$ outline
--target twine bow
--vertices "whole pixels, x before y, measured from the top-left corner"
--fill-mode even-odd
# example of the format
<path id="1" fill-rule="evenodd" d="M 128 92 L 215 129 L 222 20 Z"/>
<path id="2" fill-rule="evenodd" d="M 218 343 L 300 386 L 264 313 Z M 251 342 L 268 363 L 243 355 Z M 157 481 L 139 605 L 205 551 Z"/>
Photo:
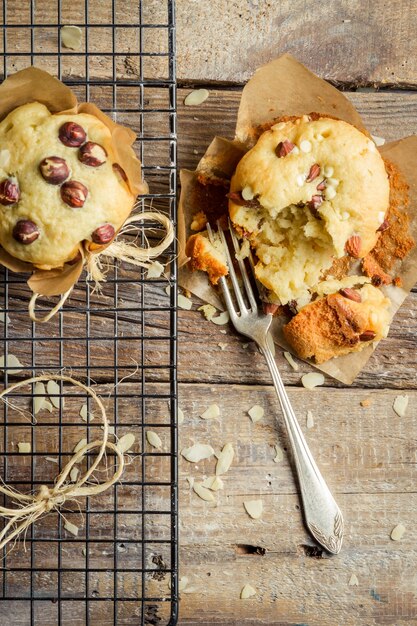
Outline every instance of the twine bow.
<path id="1" fill-rule="evenodd" d="M 18 502 L 19 508 L 9 508 L 0 506 L 0 515 L 10 519 L 0 533 L 0 549 L 13 539 L 17 537 L 40 518 L 54 509 L 59 509 L 67 500 L 74 499 L 80 496 L 92 496 L 101 493 L 118 481 L 124 470 L 124 453 L 113 443 L 108 440 L 108 421 L 104 405 L 95 391 L 69 376 L 59 375 L 42 375 L 17 382 L 7 388 L 0 393 L 0 400 L 9 393 L 27 384 L 50 380 L 68 382 L 81 388 L 88 393 L 100 408 L 103 425 L 103 438 L 86 444 L 75 453 L 62 470 L 55 480 L 53 488 L 42 484 L 36 494 L 23 494 L 5 484 L 0 484 L 0 492 Z M 117 458 L 117 466 L 111 478 L 104 482 L 92 485 L 86 485 L 87 481 L 93 474 L 102 459 L 106 449 L 112 451 Z M 86 454 L 95 449 L 99 450 L 90 468 L 73 483 L 65 483 L 71 470 Z"/>

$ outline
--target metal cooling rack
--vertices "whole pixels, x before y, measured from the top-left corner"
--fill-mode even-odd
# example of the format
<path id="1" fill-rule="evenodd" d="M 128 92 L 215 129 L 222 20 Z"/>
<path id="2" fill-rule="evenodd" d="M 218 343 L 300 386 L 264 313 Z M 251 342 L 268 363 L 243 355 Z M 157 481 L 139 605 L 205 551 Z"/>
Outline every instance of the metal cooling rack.
<path id="1" fill-rule="evenodd" d="M 27 316 L 29 293 L 24 276 L 0 270 L 1 295 L 0 346 L 5 356 L 15 354 L 23 365 L 21 374 L 5 369 L 3 384 L 45 372 L 67 372 L 97 389 L 106 402 L 108 416 L 118 436 L 131 431 L 136 437 L 134 461 L 127 467 L 122 482 L 102 495 L 65 505 L 64 517 L 79 527 L 78 537 L 66 532 L 63 517 L 54 512 L 37 523 L 13 550 L 5 549 L 0 569 L 0 624 L 38 624 L 44 626 L 83 624 L 107 626 L 119 624 L 176 624 L 178 600 L 177 567 L 176 314 L 176 251 L 174 243 L 167 255 L 171 272 L 170 279 L 146 279 L 146 273 L 121 263 L 110 269 L 102 294 L 95 293 L 84 275 L 60 313 L 47 324 L 33 324 Z M 151 205 L 176 219 L 176 124 L 174 3 L 166 0 L 24 0 L 2 1 L 0 46 L 4 76 L 33 64 L 57 76 L 73 89 L 80 101 L 88 100 L 139 134 L 135 146 L 152 193 L 143 199 L 142 207 Z M 75 389 L 64 386 L 58 396 L 65 398 L 65 406 L 38 413 L 35 427 L 13 407 L 0 407 L 0 473 L 5 482 L 24 492 L 36 491 L 42 483 L 50 484 L 71 455 L 74 446 L 83 436 L 91 440 L 101 434 L 97 423 L 80 419 L 79 408 L 87 399 Z M 60 27 L 68 24 L 80 26 L 83 36 L 82 48 L 76 52 L 60 46 Z M 13 396 L 13 405 L 28 410 L 32 398 L 29 386 Z M 157 431 L 163 442 L 163 451 L 155 451 L 146 443 L 146 429 Z M 18 454 L 17 442 L 30 441 L 32 454 Z M 52 306 L 48 299 L 39 299 L 39 309 Z"/>

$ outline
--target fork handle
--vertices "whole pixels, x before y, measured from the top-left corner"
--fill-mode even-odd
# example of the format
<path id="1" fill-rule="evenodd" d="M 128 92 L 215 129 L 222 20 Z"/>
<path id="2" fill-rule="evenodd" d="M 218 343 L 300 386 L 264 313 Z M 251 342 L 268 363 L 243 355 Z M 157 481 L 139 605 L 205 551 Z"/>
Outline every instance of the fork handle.
<path id="1" fill-rule="evenodd" d="M 273 355 L 268 345 L 263 342 L 259 346 L 266 359 L 283 413 L 285 423 L 288 433 L 296 468 L 301 494 L 304 515 L 306 524 L 311 533 L 317 541 L 321 545 L 329 552 L 335 554 L 339 553 L 342 545 L 344 524 L 342 514 L 320 472 L 309 449 L 290 402 Z"/>

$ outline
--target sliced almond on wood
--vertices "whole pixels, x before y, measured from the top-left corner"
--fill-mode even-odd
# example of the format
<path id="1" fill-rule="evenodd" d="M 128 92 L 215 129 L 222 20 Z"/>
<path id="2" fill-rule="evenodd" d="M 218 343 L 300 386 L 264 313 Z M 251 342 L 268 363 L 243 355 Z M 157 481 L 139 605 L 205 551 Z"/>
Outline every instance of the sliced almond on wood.
<path id="1" fill-rule="evenodd" d="M 45 386 L 43 382 L 38 381 L 34 387 L 33 410 L 35 416 L 43 407 L 46 399 L 45 394 L 46 393 Z"/>
<path id="2" fill-rule="evenodd" d="M 188 448 L 184 448 L 181 452 L 181 454 L 188 462 L 196 463 L 202 460 L 210 458 L 214 454 L 214 450 L 209 444 L 203 444 L 197 443 L 192 446 Z"/>
<path id="3" fill-rule="evenodd" d="M 275 449 L 275 456 L 273 460 L 276 463 L 283 461 L 284 455 L 282 448 L 277 444 L 276 443 L 274 447 Z"/>
<path id="4" fill-rule="evenodd" d="M 215 317 L 212 317 L 210 321 L 217 325 L 224 325 L 228 323 L 230 318 L 228 311 L 224 311 L 219 315 Z"/>
<path id="5" fill-rule="evenodd" d="M 348 584 L 351 586 L 358 586 L 359 582 L 357 577 L 356 574 L 353 573 L 350 578 Z"/>
<path id="6" fill-rule="evenodd" d="M 216 476 L 224 474 L 228 471 L 232 463 L 234 456 L 234 450 L 232 444 L 228 443 L 222 448 L 218 459 L 215 472 Z"/>
<path id="7" fill-rule="evenodd" d="M 153 447 L 157 449 L 162 449 L 162 441 L 158 434 L 155 432 L 150 430 L 146 430 L 146 437 L 149 444 Z"/>
<path id="8" fill-rule="evenodd" d="M 19 453 L 30 453 L 31 451 L 31 443 L 27 442 L 20 442 L 17 444 Z"/>
<path id="9" fill-rule="evenodd" d="M 73 467 L 70 472 L 70 478 L 71 482 L 76 482 L 77 479 L 80 472 L 79 468 L 75 467 Z"/>
<path id="10" fill-rule="evenodd" d="M 216 491 L 224 489 L 224 483 L 220 476 L 211 476 L 207 478 L 202 482 L 202 486 L 213 491 Z"/>
<path id="11" fill-rule="evenodd" d="M 47 384 L 47 392 L 50 398 L 52 405 L 56 408 L 60 408 L 60 402 L 62 402 L 62 408 L 64 405 L 64 399 L 59 396 L 60 392 L 60 387 L 55 380 L 49 380 Z"/>
<path id="12" fill-rule="evenodd" d="M 213 305 L 209 304 L 204 304 L 206 305 L 199 306 L 197 310 L 202 312 L 206 320 L 211 321 L 214 316 L 216 315 L 217 311 L 217 310 Z"/>
<path id="13" fill-rule="evenodd" d="M 285 351 L 283 354 L 287 361 L 294 371 L 299 371 L 299 365 L 295 362 L 293 357 L 291 354 L 291 353 Z"/>
<path id="14" fill-rule="evenodd" d="M 70 533 L 74 536 L 78 537 L 79 527 L 74 524 L 66 520 L 64 524 L 64 528 Z"/>
<path id="15" fill-rule="evenodd" d="M 404 525 L 400 523 L 399 524 L 395 526 L 391 532 L 390 536 L 393 541 L 397 541 L 401 540 L 404 535 L 406 531 L 406 529 Z"/>
<path id="16" fill-rule="evenodd" d="M 195 477 L 186 477 L 187 480 L 191 488 L 193 487 L 195 479 L 193 478 Z"/>
<path id="17" fill-rule="evenodd" d="M 220 415 L 220 409 L 217 404 L 211 404 L 200 416 L 203 420 L 218 418 Z"/>
<path id="18" fill-rule="evenodd" d="M 128 433 L 124 435 L 118 440 L 118 441 L 116 445 L 117 449 L 123 454 L 132 448 L 133 445 L 135 441 L 135 437 L 132 433 Z"/>
<path id="19" fill-rule="evenodd" d="M 50 456 L 46 457 L 45 456 L 45 460 L 49 462 L 51 462 L 57 464 L 59 463 L 58 458 L 48 457 Z"/>
<path id="20" fill-rule="evenodd" d="M 399 417 L 405 417 L 406 412 L 407 410 L 409 399 L 408 395 L 400 395 L 395 398 L 393 405 L 393 409 Z"/>
<path id="21" fill-rule="evenodd" d="M 255 589 L 249 584 L 245 584 L 241 591 L 240 598 L 243 599 L 247 599 L 254 596 L 257 593 Z"/>
<path id="22" fill-rule="evenodd" d="M 82 420 L 86 422 L 88 421 L 88 418 L 91 422 L 94 418 L 94 417 L 92 413 L 88 413 L 88 409 L 87 404 L 83 404 L 81 407 L 80 411 L 79 413 Z"/>
<path id="23" fill-rule="evenodd" d="M 264 415 L 264 410 L 262 406 L 258 405 L 254 405 L 248 411 L 248 413 L 252 421 L 255 423 L 261 419 Z"/>
<path id="24" fill-rule="evenodd" d="M 74 453 L 76 453 L 80 450 L 86 445 L 87 445 L 87 440 L 86 438 L 82 438 L 76 445 L 73 450 Z"/>
<path id="25" fill-rule="evenodd" d="M 211 490 L 205 487 L 200 483 L 194 482 L 193 485 L 193 489 L 196 494 L 202 499 L 209 502 L 214 502 L 215 498 Z"/>
<path id="26" fill-rule="evenodd" d="M 209 95 L 209 91 L 203 88 L 201 89 L 193 90 L 185 97 L 184 102 L 184 106 L 198 106 L 208 99 Z"/>
<path id="27" fill-rule="evenodd" d="M 177 299 L 177 303 L 179 308 L 186 310 L 191 310 L 192 306 L 192 301 L 188 298 L 181 294 L 178 294 Z"/>
<path id="28" fill-rule="evenodd" d="M 154 278 L 160 278 L 164 270 L 164 266 L 158 261 L 153 261 L 150 265 L 147 272 L 147 279 Z"/>
<path id="29" fill-rule="evenodd" d="M 311 390 L 318 386 L 323 385 L 325 380 L 323 374 L 315 372 L 311 372 L 302 376 L 301 381 L 302 385 L 307 389 Z"/>
<path id="30" fill-rule="evenodd" d="M 52 412 L 54 407 L 53 407 L 52 403 L 48 400 L 45 400 L 42 408 L 48 410 L 49 414 L 50 413 Z"/>
<path id="31" fill-rule="evenodd" d="M 7 374 L 16 374 L 21 372 L 23 367 L 17 357 L 12 354 L 8 354 L 6 358 L 4 356 L 0 356 L 0 369 L 4 371 L 7 367 Z"/>
<path id="32" fill-rule="evenodd" d="M 177 417 L 178 425 L 181 425 L 184 421 L 184 414 L 181 408 L 179 407 L 178 406 L 178 410 Z"/>
<path id="33" fill-rule="evenodd" d="M 82 38 L 82 31 L 79 27 L 72 25 L 66 25 L 61 28 L 60 33 L 62 46 L 69 49 L 74 50 L 78 50 L 81 48 Z"/>
<path id="34" fill-rule="evenodd" d="M 244 501 L 243 504 L 249 516 L 253 519 L 260 519 L 262 515 L 263 511 L 263 504 L 262 500 L 254 500 L 250 501 Z"/>

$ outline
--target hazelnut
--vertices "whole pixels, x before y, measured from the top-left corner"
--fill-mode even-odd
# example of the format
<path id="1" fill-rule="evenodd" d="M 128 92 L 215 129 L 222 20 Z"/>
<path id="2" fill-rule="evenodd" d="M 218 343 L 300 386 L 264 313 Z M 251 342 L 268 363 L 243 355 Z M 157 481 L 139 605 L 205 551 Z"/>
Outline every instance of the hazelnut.
<path id="1" fill-rule="evenodd" d="M 78 155 L 79 160 L 84 164 L 93 167 L 97 167 L 105 163 L 107 159 L 107 153 L 105 149 L 99 144 L 89 141 L 80 147 Z"/>
<path id="2" fill-rule="evenodd" d="M 359 335 L 359 340 L 363 342 L 367 341 L 371 341 L 375 339 L 376 335 L 377 334 L 373 331 L 371 330 L 367 330 L 365 331 Z"/>
<path id="3" fill-rule="evenodd" d="M 20 198 L 20 191 L 17 179 L 13 178 L 8 178 L 3 180 L 0 184 L 0 204 L 7 206 L 14 204 L 18 202 Z"/>
<path id="4" fill-rule="evenodd" d="M 126 173 L 122 167 L 117 163 L 113 163 L 112 166 L 114 172 L 120 176 L 124 182 L 127 182 L 128 180 Z"/>
<path id="5" fill-rule="evenodd" d="M 77 148 L 81 146 L 86 140 L 86 134 L 83 128 L 79 125 L 74 122 L 65 122 L 59 129 L 59 139 L 65 146 L 70 147 Z"/>
<path id="6" fill-rule="evenodd" d="M 42 160 L 39 165 L 40 172 L 45 181 L 53 185 L 58 185 L 62 183 L 69 177 L 70 173 L 69 168 L 65 160 L 59 157 L 55 156 L 51 156 Z"/>
<path id="7" fill-rule="evenodd" d="M 62 199 L 65 203 L 71 207 L 75 208 L 79 208 L 83 206 L 86 200 L 88 194 L 88 190 L 81 182 L 73 180 L 69 180 L 63 184 L 60 190 Z"/>
<path id="8" fill-rule="evenodd" d="M 115 234 L 115 230 L 113 226 L 107 223 L 97 228 L 92 234 L 92 241 L 97 244 L 106 244 L 110 242 L 113 238 Z"/>
<path id="9" fill-rule="evenodd" d="M 28 245 L 34 242 L 39 237 L 40 233 L 38 228 L 36 224 L 30 220 L 19 220 L 15 225 L 13 229 L 13 236 L 15 240 L 24 245 Z"/>

